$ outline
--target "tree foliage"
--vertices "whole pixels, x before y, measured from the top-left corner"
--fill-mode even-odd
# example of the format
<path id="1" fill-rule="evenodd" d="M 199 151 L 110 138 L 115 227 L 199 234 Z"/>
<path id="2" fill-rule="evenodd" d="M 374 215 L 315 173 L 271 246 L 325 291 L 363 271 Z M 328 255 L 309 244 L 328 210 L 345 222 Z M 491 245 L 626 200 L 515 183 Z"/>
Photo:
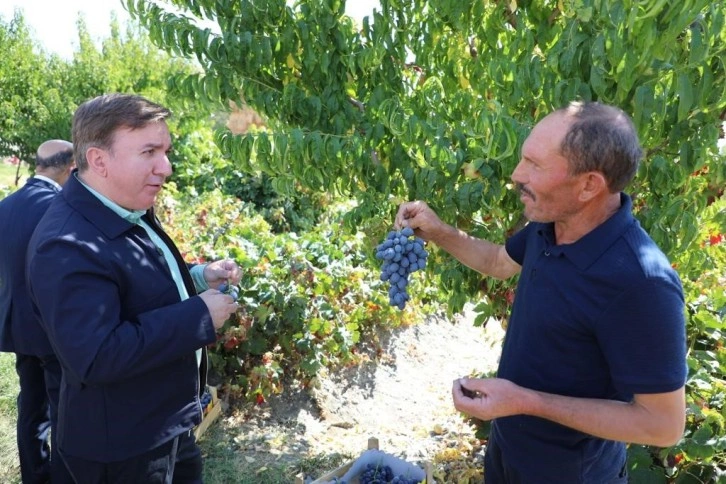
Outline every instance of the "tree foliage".
<path id="1" fill-rule="evenodd" d="M 0 146 L 0 157 L 16 156 L 33 168 L 35 151 L 40 143 L 52 138 L 70 139 L 72 116 L 78 105 L 86 100 L 104 93 L 118 92 L 139 94 L 170 107 L 175 114 L 170 122 L 178 152 L 175 161 L 188 169 L 221 157 L 219 151 L 211 141 L 213 124 L 210 113 L 201 103 L 183 100 L 167 86 L 168 79 L 181 74 L 189 75 L 199 68 L 187 60 L 172 58 L 152 44 L 144 30 L 137 25 L 129 24 L 124 32 L 115 17 L 110 20 L 109 37 L 98 44 L 92 39 L 82 16 L 77 21 L 78 47 L 70 61 L 43 51 L 29 33 L 22 12 L 18 11 L 7 24 L 0 19 Z"/>
<path id="2" fill-rule="evenodd" d="M 69 138 L 69 129 L 68 114 L 72 112 L 67 102 L 67 97 L 59 82 L 62 77 L 63 63 L 59 58 L 44 54 L 31 36 L 24 19 L 20 13 L 16 12 L 13 18 L 6 22 L 0 17 L 0 157 L 15 156 L 22 160 L 32 160 L 38 145 L 47 139 L 54 138 Z"/>
<path id="3" fill-rule="evenodd" d="M 426 199 L 446 221 L 499 242 L 520 223 L 521 206 L 509 187 L 509 176 L 517 162 L 520 145 L 533 124 L 553 109 L 575 99 L 596 100 L 621 106 L 636 122 L 647 156 L 636 183 L 632 186 L 644 224 L 669 254 L 689 248 L 698 237 L 698 212 L 706 206 L 705 187 L 692 187 L 689 175 L 708 166 L 707 187 L 721 187 L 726 179 L 726 168 L 716 149 L 720 126 L 726 107 L 726 74 L 724 62 L 724 5 L 704 0 L 682 2 L 599 0 L 533 0 L 517 2 L 432 0 L 386 1 L 359 25 L 344 14 L 344 0 L 286 1 L 172 0 L 165 2 L 124 0 L 131 14 L 148 28 L 153 42 L 169 52 L 197 60 L 204 72 L 174 79 L 179 91 L 219 107 L 231 102 L 249 105 L 267 118 L 267 127 L 236 136 L 222 129 L 218 134 L 219 148 L 245 172 L 270 174 L 278 191 L 290 193 L 300 184 L 316 191 L 333 191 L 357 198 L 360 203 L 347 220 L 353 226 L 381 234 L 399 200 Z M 451 295 L 451 309 L 456 310 L 481 287 L 478 276 L 445 257 L 433 264 Z M 489 283 L 488 290 L 501 294 L 500 285 Z"/>

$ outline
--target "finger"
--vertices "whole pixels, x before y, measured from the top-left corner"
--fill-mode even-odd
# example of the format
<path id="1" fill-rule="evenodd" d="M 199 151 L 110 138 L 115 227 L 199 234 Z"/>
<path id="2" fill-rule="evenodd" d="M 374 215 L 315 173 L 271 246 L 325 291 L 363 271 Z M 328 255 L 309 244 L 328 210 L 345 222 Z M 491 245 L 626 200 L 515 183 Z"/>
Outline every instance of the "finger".
<path id="1" fill-rule="evenodd" d="M 405 204 L 398 208 L 399 209 L 396 215 L 394 222 L 394 227 L 396 230 L 400 230 L 403 226 L 404 221 L 405 223 L 404 213 L 406 209 Z"/>
<path id="2" fill-rule="evenodd" d="M 231 274 L 235 274 L 239 272 L 239 267 L 234 260 L 225 260 L 224 263 L 224 267 L 230 275 Z"/>
<path id="3" fill-rule="evenodd" d="M 241 274 L 239 268 L 240 267 L 235 266 L 228 274 L 228 279 L 232 284 L 236 284 L 240 282 L 241 278 Z"/>

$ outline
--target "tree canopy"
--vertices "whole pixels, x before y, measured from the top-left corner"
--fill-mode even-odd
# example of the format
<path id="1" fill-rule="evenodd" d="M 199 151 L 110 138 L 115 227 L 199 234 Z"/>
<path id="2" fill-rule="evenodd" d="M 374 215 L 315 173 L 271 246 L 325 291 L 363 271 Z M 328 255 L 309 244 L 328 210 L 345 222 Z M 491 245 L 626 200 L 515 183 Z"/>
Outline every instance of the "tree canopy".
<path id="1" fill-rule="evenodd" d="M 224 129 L 218 133 L 219 148 L 244 172 L 270 174 L 278 191 L 291 193 L 299 186 L 353 196 L 360 202 L 347 221 L 353 226 L 382 233 L 398 201 L 423 198 L 433 205 L 445 220 L 499 242 L 521 223 L 519 202 L 509 187 L 509 177 L 517 162 L 520 145 L 533 124 L 548 112 L 573 100 L 594 100 L 617 105 L 633 116 L 647 155 L 632 190 L 644 224 L 667 252 L 686 249 L 697 237 L 700 213 L 714 190 L 726 182 L 726 167 L 716 148 L 726 110 L 726 86 L 724 5 L 706 0 L 680 2 L 615 0 L 529 0 L 525 1 L 387 0 L 359 25 L 344 14 L 344 0 L 286 1 L 175 0 L 171 1 L 124 0 L 130 14 L 148 28 L 153 42 L 168 52 L 196 60 L 203 72 L 176 78 L 175 86 L 187 96 L 220 108 L 231 102 L 252 107 L 266 119 L 266 126 L 238 136 Z M 446 259 L 436 266 L 452 293 L 452 307 L 457 310 L 480 284 L 478 276 Z M 708 173 L 707 180 L 691 181 L 694 172 Z"/>
<path id="2" fill-rule="evenodd" d="M 189 75 L 198 69 L 189 60 L 172 58 L 151 43 L 144 30 L 137 25 L 129 24 L 124 31 L 115 19 L 110 20 L 109 36 L 98 45 L 92 40 L 82 16 L 77 21 L 79 45 L 70 61 L 45 52 L 32 37 L 19 10 L 6 24 L 0 17 L 0 151 L 0 157 L 16 156 L 33 168 L 36 149 L 44 140 L 57 138 L 70 140 L 72 116 L 78 105 L 86 100 L 104 93 L 123 92 L 140 94 L 171 107 L 175 115 L 171 121 L 178 148 L 177 160 L 184 165 L 193 165 L 204 159 L 220 155 L 215 146 L 212 155 L 206 144 L 212 140 L 212 122 L 209 111 L 200 103 L 186 102 L 167 89 L 167 80 L 176 75 Z"/>

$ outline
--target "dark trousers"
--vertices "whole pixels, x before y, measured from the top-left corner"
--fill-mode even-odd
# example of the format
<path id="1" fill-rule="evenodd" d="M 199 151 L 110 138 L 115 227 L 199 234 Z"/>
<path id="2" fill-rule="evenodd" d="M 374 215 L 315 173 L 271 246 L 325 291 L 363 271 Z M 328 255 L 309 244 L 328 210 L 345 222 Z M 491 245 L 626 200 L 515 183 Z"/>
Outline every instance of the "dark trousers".
<path id="1" fill-rule="evenodd" d="M 485 454 L 484 471 L 484 481 L 488 484 L 519 484 L 523 482 L 521 477 L 515 469 L 508 465 L 503 456 L 501 448 L 497 445 L 493 429 L 489 437 Z"/>
<path id="2" fill-rule="evenodd" d="M 196 443 L 193 432 L 189 431 L 182 434 L 162 445 L 142 454 L 119 462 L 105 463 L 91 461 L 61 453 L 76 482 L 82 484 L 202 484 L 202 461 L 201 452 Z"/>
<path id="3" fill-rule="evenodd" d="M 16 354 L 16 371 L 18 375 L 20 391 L 17 400 L 18 415 L 17 424 L 17 438 L 22 480 L 24 484 L 46 483 L 50 481 L 54 484 L 67 484 L 73 482 L 68 471 L 58 453 L 58 447 L 55 443 L 59 392 L 62 372 L 57 358 L 53 355 L 40 357 L 20 354 Z M 50 447 L 48 438 L 50 432 Z"/>
<path id="4" fill-rule="evenodd" d="M 540 479 L 526 479 L 511 465 L 507 462 L 506 457 L 502 452 L 496 441 L 496 433 L 492 429 L 485 454 L 484 473 L 484 480 L 486 484 L 540 484 L 546 482 L 553 482 L 562 483 L 575 482 L 575 480 L 568 478 L 547 481 Z M 628 479 L 627 464 L 624 464 L 618 476 L 611 479 L 586 480 L 582 483 L 613 484 L 628 484 Z"/>

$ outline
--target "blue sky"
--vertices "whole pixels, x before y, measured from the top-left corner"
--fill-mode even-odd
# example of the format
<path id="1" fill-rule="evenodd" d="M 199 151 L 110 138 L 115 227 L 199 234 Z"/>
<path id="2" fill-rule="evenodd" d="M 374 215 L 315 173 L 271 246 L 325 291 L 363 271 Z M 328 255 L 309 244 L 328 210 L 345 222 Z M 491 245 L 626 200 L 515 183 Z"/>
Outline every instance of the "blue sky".
<path id="1" fill-rule="evenodd" d="M 114 12 L 123 25 L 129 17 L 120 0 L 1 0 L 0 5 L 0 15 L 6 23 L 11 19 L 16 8 L 22 9 L 26 20 L 32 30 L 34 38 L 47 50 L 66 58 L 71 58 L 73 52 L 78 46 L 76 23 L 80 13 L 84 18 L 92 38 L 97 41 L 107 37 L 112 12 Z M 360 19 L 372 13 L 373 8 L 379 5 L 378 0 L 346 0 L 346 12 L 353 17 Z"/>

